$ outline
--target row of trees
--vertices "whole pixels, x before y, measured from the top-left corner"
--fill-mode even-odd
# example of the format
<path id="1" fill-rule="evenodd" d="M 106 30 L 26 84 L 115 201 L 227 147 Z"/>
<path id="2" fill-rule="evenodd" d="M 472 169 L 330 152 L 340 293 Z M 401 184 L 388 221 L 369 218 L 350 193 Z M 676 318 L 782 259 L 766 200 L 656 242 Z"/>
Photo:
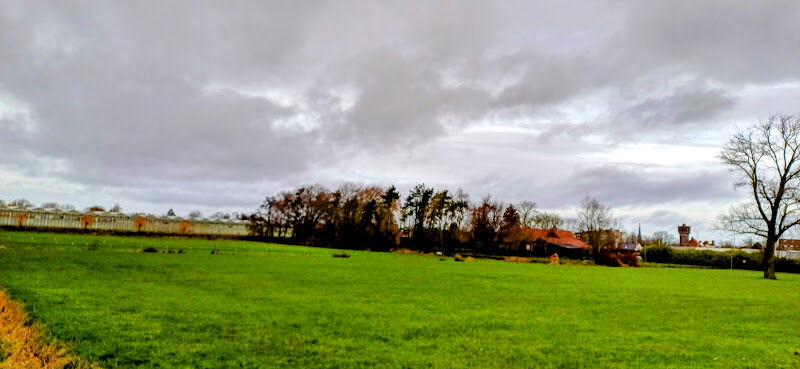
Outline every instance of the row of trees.
<path id="1" fill-rule="evenodd" d="M 541 211 L 533 201 L 524 201 L 514 204 L 506 204 L 487 195 L 478 201 L 470 201 L 470 197 L 462 191 L 437 190 L 424 184 L 416 185 L 404 198 L 394 186 L 384 188 L 375 186 L 347 183 L 333 191 L 318 185 L 304 186 L 267 197 L 257 212 L 245 217 L 250 225 L 253 235 L 270 239 L 288 239 L 295 243 L 328 247 L 386 250 L 402 247 L 418 250 L 451 252 L 466 250 L 489 253 L 518 253 L 534 241 L 526 228 L 564 228 L 590 235 L 588 241 L 596 253 L 606 244 L 599 235 L 612 226 L 611 210 L 590 196 L 585 199 L 577 218 L 566 219 L 553 212 Z"/>
<path id="2" fill-rule="evenodd" d="M 508 206 L 487 196 L 477 203 L 471 203 L 468 195 L 462 191 L 436 190 L 423 184 L 417 185 L 403 198 L 394 186 L 386 188 L 348 183 L 333 191 L 318 185 L 305 186 L 267 198 L 257 213 L 247 216 L 254 234 L 266 237 L 289 238 L 298 243 L 379 250 L 386 250 L 400 246 L 423 250 L 451 250 L 471 246 L 484 250 L 496 249 L 523 226 L 548 228 L 561 226 L 564 222 L 557 214 L 538 211 L 535 203 L 528 201 Z"/>

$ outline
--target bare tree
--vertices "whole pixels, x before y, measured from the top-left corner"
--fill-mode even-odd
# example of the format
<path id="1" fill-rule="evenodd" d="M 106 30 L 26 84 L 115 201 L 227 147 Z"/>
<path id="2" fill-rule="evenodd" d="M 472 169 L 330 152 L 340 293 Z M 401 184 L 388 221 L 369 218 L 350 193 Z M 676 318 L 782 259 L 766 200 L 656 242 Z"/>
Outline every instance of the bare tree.
<path id="1" fill-rule="evenodd" d="M 602 237 L 603 231 L 611 226 L 612 222 L 611 212 L 610 208 L 602 204 L 595 198 L 587 195 L 582 202 L 577 214 L 578 216 L 579 226 L 581 230 L 585 234 L 589 244 L 592 248 L 594 257 L 597 261 L 599 253 L 602 243 Z"/>
<path id="2" fill-rule="evenodd" d="M 534 224 L 535 228 L 549 229 L 554 228 L 560 228 L 564 224 L 564 220 L 561 216 L 556 213 L 550 212 L 544 212 L 537 214 L 534 218 Z"/>
<path id="3" fill-rule="evenodd" d="M 560 223 L 556 228 L 560 228 L 574 233 L 580 232 L 580 223 L 577 217 L 565 217 L 558 219 Z"/>
<path id="4" fill-rule="evenodd" d="M 520 224 L 524 226 L 533 228 L 535 225 L 535 218 L 537 214 L 537 205 L 534 201 L 521 201 L 521 202 L 517 204 L 516 209 L 518 213 L 519 217 Z"/>
<path id="5" fill-rule="evenodd" d="M 652 241 L 657 245 L 668 245 L 674 243 L 675 239 L 674 235 L 666 231 L 656 231 L 652 237 Z"/>
<path id="6" fill-rule="evenodd" d="M 22 198 L 20 199 L 16 199 L 9 203 L 9 206 L 14 207 L 16 207 L 22 209 L 26 209 L 31 208 L 33 207 L 33 203 L 26 199 Z"/>
<path id="7" fill-rule="evenodd" d="M 43 209 L 50 210 L 58 210 L 59 206 L 57 203 L 53 202 L 46 202 L 41 205 L 42 210 Z"/>
<path id="8" fill-rule="evenodd" d="M 196 210 L 193 210 L 195 211 L 191 211 L 188 215 L 188 218 L 193 220 L 202 218 L 202 214 L 200 211 Z"/>
<path id="9" fill-rule="evenodd" d="M 774 263 L 774 252 L 777 242 L 783 234 L 800 222 L 800 133 L 800 118 L 773 115 L 765 122 L 761 122 L 735 134 L 723 147 L 719 158 L 741 177 L 734 186 L 746 188 L 752 197 L 752 201 L 735 206 L 719 217 L 717 228 L 740 234 L 752 234 L 765 239 L 766 243 L 763 256 L 764 278 L 776 279 Z"/>

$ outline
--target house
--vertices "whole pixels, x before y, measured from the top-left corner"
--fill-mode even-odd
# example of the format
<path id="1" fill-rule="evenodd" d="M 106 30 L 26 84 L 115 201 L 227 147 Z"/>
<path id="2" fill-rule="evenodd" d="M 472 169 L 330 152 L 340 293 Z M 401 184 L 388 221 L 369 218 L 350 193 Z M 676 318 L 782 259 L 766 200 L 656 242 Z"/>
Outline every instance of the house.
<path id="1" fill-rule="evenodd" d="M 642 248 L 641 244 L 637 243 L 625 243 L 620 246 L 620 250 L 634 252 L 638 252 L 642 250 Z"/>
<path id="2" fill-rule="evenodd" d="M 778 249 L 783 250 L 800 250 L 800 240 L 796 239 L 779 239 Z"/>
<path id="3" fill-rule="evenodd" d="M 520 246 L 524 251 L 544 253 L 548 254 L 557 253 L 563 255 L 580 256 L 592 249 L 589 245 L 575 237 L 571 232 L 554 228 L 550 229 L 543 229 L 525 228 L 526 241 Z"/>

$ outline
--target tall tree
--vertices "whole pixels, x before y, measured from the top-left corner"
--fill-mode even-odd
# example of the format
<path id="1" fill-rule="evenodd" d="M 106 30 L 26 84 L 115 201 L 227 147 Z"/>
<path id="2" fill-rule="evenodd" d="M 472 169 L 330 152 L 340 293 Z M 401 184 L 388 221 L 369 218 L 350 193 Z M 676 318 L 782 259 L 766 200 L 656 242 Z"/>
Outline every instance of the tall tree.
<path id="1" fill-rule="evenodd" d="M 760 122 L 733 135 L 723 147 L 719 157 L 731 170 L 739 175 L 739 180 L 734 186 L 746 188 L 751 197 L 751 201 L 733 207 L 719 218 L 717 228 L 741 234 L 752 234 L 764 238 L 766 243 L 763 258 L 764 270 L 763 277 L 769 279 L 776 279 L 774 263 L 774 252 L 777 242 L 783 234 L 800 222 L 800 132 L 800 118 L 773 115 L 766 122 Z"/>
<path id="2" fill-rule="evenodd" d="M 426 221 L 430 211 L 430 205 L 434 192 L 434 188 L 428 188 L 423 184 L 419 184 L 412 189 L 405 201 L 403 208 L 403 219 L 413 219 L 412 234 L 412 238 L 417 247 L 425 247 L 427 239 L 425 227 Z"/>
<path id="3" fill-rule="evenodd" d="M 448 190 L 444 190 L 436 193 L 432 198 L 430 208 L 429 227 L 436 231 L 436 236 L 440 248 L 443 248 L 444 244 L 444 230 L 451 217 L 453 199 Z"/>
<path id="4" fill-rule="evenodd" d="M 377 220 L 379 224 L 378 228 L 377 244 L 380 249 L 389 249 L 396 246 L 398 241 L 399 229 L 395 217 L 395 213 L 399 208 L 400 194 L 394 185 L 384 191 L 378 204 L 376 215 Z"/>
<path id="5" fill-rule="evenodd" d="M 602 204 L 595 198 L 587 195 L 582 201 L 581 206 L 578 210 L 578 217 L 580 230 L 585 234 L 589 244 L 592 248 L 593 255 L 596 261 L 599 260 L 600 252 L 603 245 L 602 235 L 604 230 L 610 227 L 612 221 L 610 208 Z"/>
<path id="6" fill-rule="evenodd" d="M 535 221 L 537 213 L 537 205 L 534 201 L 522 201 L 517 204 L 516 208 L 519 215 L 521 225 L 532 228 L 536 227 L 535 226 Z"/>
<path id="7" fill-rule="evenodd" d="M 291 221 L 292 231 L 292 235 L 296 241 L 303 243 L 308 243 L 319 225 L 324 212 L 325 207 L 330 199 L 330 192 L 325 188 L 319 185 L 310 185 L 301 187 L 296 191 L 289 207 L 289 217 Z"/>
<path id="8" fill-rule="evenodd" d="M 490 252 L 496 250 L 498 236 L 502 222 L 502 217 L 504 206 L 503 204 L 492 200 L 490 195 L 486 195 L 480 204 L 472 208 L 471 221 L 473 241 L 477 249 Z"/>
<path id="9" fill-rule="evenodd" d="M 505 210 L 502 217 L 502 224 L 500 228 L 500 239 L 507 248 L 518 251 L 520 249 L 520 245 L 526 238 L 522 227 L 521 216 L 517 210 L 513 205 L 509 205 Z"/>

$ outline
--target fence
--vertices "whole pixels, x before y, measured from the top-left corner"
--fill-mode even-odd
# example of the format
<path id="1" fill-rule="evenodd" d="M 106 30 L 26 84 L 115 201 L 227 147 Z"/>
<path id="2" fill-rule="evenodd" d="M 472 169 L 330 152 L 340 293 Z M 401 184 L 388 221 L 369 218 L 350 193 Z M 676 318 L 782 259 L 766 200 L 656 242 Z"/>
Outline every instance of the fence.
<path id="1" fill-rule="evenodd" d="M 0 208 L 0 226 L 6 226 L 38 228 L 91 230 L 104 231 L 152 233 L 234 236 L 243 236 L 249 234 L 246 223 L 239 221 L 222 221 L 187 219 L 172 217 L 159 217 L 143 214 L 127 214 L 96 212 L 79 212 L 75 211 L 65 212 L 56 210 L 36 209 L 18 209 Z"/>

